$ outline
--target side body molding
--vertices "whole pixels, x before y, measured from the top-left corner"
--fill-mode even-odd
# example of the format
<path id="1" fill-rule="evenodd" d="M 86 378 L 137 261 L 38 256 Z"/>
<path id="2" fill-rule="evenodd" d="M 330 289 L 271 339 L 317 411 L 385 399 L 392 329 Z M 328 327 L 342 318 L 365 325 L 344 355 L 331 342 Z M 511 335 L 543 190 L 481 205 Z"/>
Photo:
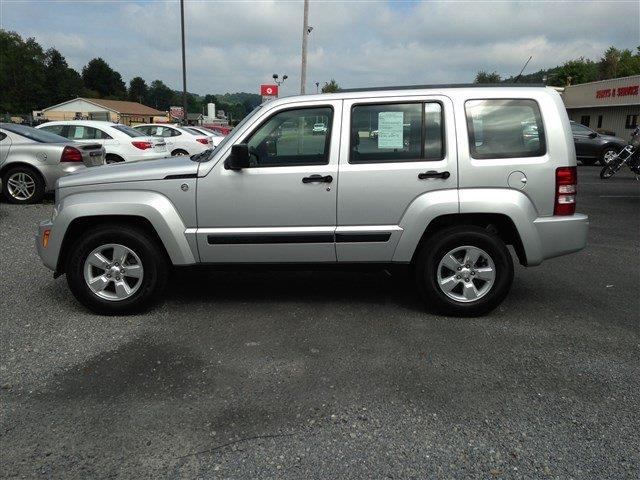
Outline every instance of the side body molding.
<path id="1" fill-rule="evenodd" d="M 394 252 L 393 261 L 404 263 L 410 262 L 417 247 L 428 224 L 434 219 L 442 215 L 455 214 L 459 213 L 458 189 L 448 189 L 446 190 L 436 190 L 427 192 L 415 198 L 410 204 L 404 213 L 399 226 L 403 229 L 403 233 Z"/>
<path id="2" fill-rule="evenodd" d="M 171 260 L 174 265 L 187 265 L 196 263 L 197 253 L 190 246 L 185 235 L 185 224 L 171 201 L 165 196 L 156 192 L 132 190 L 114 192 L 83 192 L 69 195 L 61 200 L 52 230 L 48 247 L 43 253 L 48 257 L 45 265 L 55 268 L 65 234 L 71 222 L 82 217 L 103 216 L 129 216 L 142 217 L 149 221 L 162 241 Z"/>

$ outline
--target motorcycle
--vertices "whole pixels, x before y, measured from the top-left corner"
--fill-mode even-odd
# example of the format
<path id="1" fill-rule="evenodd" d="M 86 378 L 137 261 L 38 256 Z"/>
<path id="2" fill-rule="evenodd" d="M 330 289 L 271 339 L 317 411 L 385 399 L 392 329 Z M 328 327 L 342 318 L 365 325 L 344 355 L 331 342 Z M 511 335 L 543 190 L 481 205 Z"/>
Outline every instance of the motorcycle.
<path id="1" fill-rule="evenodd" d="M 600 173 L 600 179 L 606 179 L 610 178 L 620 170 L 622 166 L 626 164 L 631 171 L 636 175 L 636 180 L 640 179 L 640 127 L 637 127 L 632 134 L 629 144 L 624 148 L 615 156 L 610 159 L 602 169 Z"/>

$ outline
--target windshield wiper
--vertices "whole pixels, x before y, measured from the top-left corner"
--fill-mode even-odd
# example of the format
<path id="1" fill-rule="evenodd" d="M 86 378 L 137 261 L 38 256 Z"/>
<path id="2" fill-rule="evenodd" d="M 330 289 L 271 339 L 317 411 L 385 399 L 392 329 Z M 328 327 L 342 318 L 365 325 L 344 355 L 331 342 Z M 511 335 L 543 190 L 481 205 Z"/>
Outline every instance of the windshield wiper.
<path id="1" fill-rule="evenodd" d="M 195 162 L 200 162 L 209 160 L 209 157 L 205 160 L 203 160 L 204 157 L 211 156 L 213 152 L 213 149 L 208 149 L 200 153 L 192 155 L 190 159 Z"/>

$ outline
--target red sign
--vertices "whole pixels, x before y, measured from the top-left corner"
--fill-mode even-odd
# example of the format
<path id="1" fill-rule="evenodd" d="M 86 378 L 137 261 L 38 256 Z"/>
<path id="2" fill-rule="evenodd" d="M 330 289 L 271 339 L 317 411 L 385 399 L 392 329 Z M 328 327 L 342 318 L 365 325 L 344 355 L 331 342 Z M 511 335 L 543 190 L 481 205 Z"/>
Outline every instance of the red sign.
<path id="1" fill-rule="evenodd" d="M 171 106 L 170 109 L 170 116 L 176 119 L 183 119 L 184 117 L 184 112 L 183 107 L 179 106 Z"/>
<path id="2" fill-rule="evenodd" d="M 618 88 L 604 89 L 596 91 L 596 98 L 600 99 L 601 98 L 618 97 L 631 96 L 635 96 L 639 95 L 640 91 L 640 85 L 634 85 L 630 86 L 620 87 Z"/>
<path id="3" fill-rule="evenodd" d="M 263 96 L 278 96 L 278 85 L 274 85 L 264 84 L 260 86 L 260 94 Z"/>

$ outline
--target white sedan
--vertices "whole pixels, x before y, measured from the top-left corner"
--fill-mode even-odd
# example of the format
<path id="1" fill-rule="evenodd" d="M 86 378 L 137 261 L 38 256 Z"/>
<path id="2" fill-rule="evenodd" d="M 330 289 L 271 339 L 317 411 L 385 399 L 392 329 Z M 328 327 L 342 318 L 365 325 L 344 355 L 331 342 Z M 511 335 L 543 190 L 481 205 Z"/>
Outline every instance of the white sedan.
<path id="1" fill-rule="evenodd" d="M 105 148 L 106 156 L 106 163 L 130 162 L 168 157 L 169 154 L 165 140 L 148 136 L 128 126 L 107 121 L 73 120 L 71 121 L 54 121 L 45 123 L 38 126 L 36 128 L 65 137 L 76 142 L 83 143 L 101 144 Z"/>
<path id="2" fill-rule="evenodd" d="M 208 136 L 211 142 L 212 147 L 217 147 L 220 142 L 224 139 L 224 135 L 223 135 L 218 132 L 199 126 L 190 126 L 185 128 L 191 131 L 195 131 L 198 134 L 203 134 Z"/>
<path id="3" fill-rule="evenodd" d="M 213 147 L 208 136 L 195 131 L 191 132 L 188 128 L 170 124 L 144 124 L 133 127 L 138 131 L 144 134 L 163 138 L 167 145 L 168 150 L 172 156 L 187 155 L 195 155 Z"/>

